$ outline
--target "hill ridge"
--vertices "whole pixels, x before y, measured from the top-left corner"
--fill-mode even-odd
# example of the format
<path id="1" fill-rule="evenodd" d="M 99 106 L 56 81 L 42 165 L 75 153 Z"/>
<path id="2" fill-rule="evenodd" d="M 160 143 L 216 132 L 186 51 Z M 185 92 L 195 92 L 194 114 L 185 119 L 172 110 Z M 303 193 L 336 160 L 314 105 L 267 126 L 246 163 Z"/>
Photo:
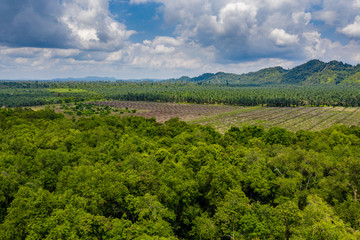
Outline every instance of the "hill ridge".
<path id="1" fill-rule="evenodd" d="M 328 62 L 324 62 L 317 59 L 313 59 L 303 64 L 299 65 L 287 70 L 280 66 L 264 68 L 254 72 L 240 74 L 220 72 L 214 73 L 204 73 L 196 77 L 191 78 L 186 76 L 176 79 L 171 79 L 177 81 L 193 82 L 200 85 L 204 84 L 229 85 L 256 85 L 289 84 L 305 85 L 318 84 L 326 84 L 335 85 L 339 84 L 348 85 L 360 85 L 360 64 L 354 66 L 340 61 L 333 60 Z"/>

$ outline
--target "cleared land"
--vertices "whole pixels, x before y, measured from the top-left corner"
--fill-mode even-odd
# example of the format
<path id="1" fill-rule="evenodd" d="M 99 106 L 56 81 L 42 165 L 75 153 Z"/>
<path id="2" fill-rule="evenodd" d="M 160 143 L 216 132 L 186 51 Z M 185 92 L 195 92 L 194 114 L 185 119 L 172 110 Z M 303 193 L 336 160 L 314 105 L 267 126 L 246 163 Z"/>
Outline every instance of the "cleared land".
<path id="1" fill-rule="evenodd" d="M 100 101 L 96 104 L 102 105 L 106 105 L 123 109 L 126 108 L 138 110 L 132 115 L 143 116 L 149 118 L 154 117 L 160 122 L 164 122 L 172 118 L 177 117 L 181 120 L 199 124 L 212 126 L 220 132 L 224 133 L 232 126 L 240 126 L 248 124 L 255 124 L 262 125 L 266 128 L 274 126 L 285 128 L 292 131 L 296 131 L 301 129 L 317 131 L 326 128 L 330 127 L 336 124 L 342 124 L 360 126 L 360 108 L 330 107 L 299 107 L 295 108 L 287 107 L 243 107 L 219 105 L 178 104 L 172 103 L 144 102 L 118 101 Z"/>

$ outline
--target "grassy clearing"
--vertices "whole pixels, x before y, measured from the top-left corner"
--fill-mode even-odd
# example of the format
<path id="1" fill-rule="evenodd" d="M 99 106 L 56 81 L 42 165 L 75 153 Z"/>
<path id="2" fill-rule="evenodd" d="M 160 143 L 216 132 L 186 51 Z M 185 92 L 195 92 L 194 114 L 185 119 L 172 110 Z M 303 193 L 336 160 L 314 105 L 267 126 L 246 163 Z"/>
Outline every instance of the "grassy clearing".
<path id="1" fill-rule="evenodd" d="M 83 89 L 67 88 L 53 88 L 51 89 L 47 89 L 51 92 L 56 93 L 84 93 L 89 91 Z"/>

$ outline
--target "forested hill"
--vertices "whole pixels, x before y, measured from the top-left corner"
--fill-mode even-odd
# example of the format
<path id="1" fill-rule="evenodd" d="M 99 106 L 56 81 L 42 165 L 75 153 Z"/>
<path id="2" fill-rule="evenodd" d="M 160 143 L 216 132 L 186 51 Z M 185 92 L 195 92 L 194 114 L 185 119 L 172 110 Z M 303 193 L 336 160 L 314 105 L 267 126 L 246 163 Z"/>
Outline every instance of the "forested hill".
<path id="1" fill-rule="evenodd" d="M 281 67 L 274 67 L 262 69 L 258 71 L 239 75 L 238 74 L 219 72 L 215 74 L 210 73 L 206 73 L 194 78 L 184 77 L 177 79 L 179 81 L 197 82 L 199 84 L 210 84 L 233 85 L 252 85 L 283 84 L 298 84 L 302 85 L 317 84 L 322 84 L 335 85 L 339 84 L 346 85 L 360 85 L 360 65 L 353 66 L 348 64 L 337 61 L 331 61 L 327 63 L 317 60 L 312 60 L 289 70 L 287 70 Z"/>

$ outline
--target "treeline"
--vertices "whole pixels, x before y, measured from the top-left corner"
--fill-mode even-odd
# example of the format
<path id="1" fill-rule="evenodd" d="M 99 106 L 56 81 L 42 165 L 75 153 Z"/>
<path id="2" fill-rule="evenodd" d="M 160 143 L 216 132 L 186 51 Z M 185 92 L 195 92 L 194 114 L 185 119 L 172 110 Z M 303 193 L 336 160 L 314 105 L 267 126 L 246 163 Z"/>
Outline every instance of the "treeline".
<path id="1" fill-rule="evenodd" d="M 69 119 L 48 109 L 35 112 L 27 109 L 0 109 L 0 239 L 215 239 L 359 239 L 360 215 L 360 181 L 358 175 L 360 168 L 360 127 L 337 126 L 318 132 L 299 131 L 294 133 L 278 128 L 266 130 L 259 126 L 234 127 L 222 136 L 210 127 L 187 124 L 176 119 L 160 124 L 153 119 L 134 117 L 119 118 L 115 116 Z"/>
<path id="2" fill-rule="evenodd" d="M 15 107 L 39 105 L 68 102 L 99 100 L 120 100 L 143 101 L 152 101 L 186 103 L 211 104 L 222 104 L 242 106 L 257 106 L 259 105 L 271 107 L 310 106 L 333 106 L 356 107 L 360 105 L 360 87 L 319 85 L 309 86 L 286 85 L 250 87 L 239 87 L 208 85 L 199 85 L 195 83 L 187 82 L 123 82 L 50 82 L 38 83 L 20 82 L 14 83 L 0 82 L 0 106 Z"/>
<path id="3" fill-rule="evenodd" d="M 111 88 L 112 87 L 93 89 L 91 90 L 96 91 L 107 99 L 137 101 L 153 101 L 187 103 L 210 104 L 221 104 L 243 106 L 257 106 L 259 105 L 271 107 L 310 106 L 335 106 L 356 107 L 360 106 L 360 88 L 345 86 L 292 86 L 288 85 L 284 86 L 250 87 L 206 86 L 188 83 L 189 84 L 157 83 L 145 83 L 143 84 L 129 84 Z"/>

